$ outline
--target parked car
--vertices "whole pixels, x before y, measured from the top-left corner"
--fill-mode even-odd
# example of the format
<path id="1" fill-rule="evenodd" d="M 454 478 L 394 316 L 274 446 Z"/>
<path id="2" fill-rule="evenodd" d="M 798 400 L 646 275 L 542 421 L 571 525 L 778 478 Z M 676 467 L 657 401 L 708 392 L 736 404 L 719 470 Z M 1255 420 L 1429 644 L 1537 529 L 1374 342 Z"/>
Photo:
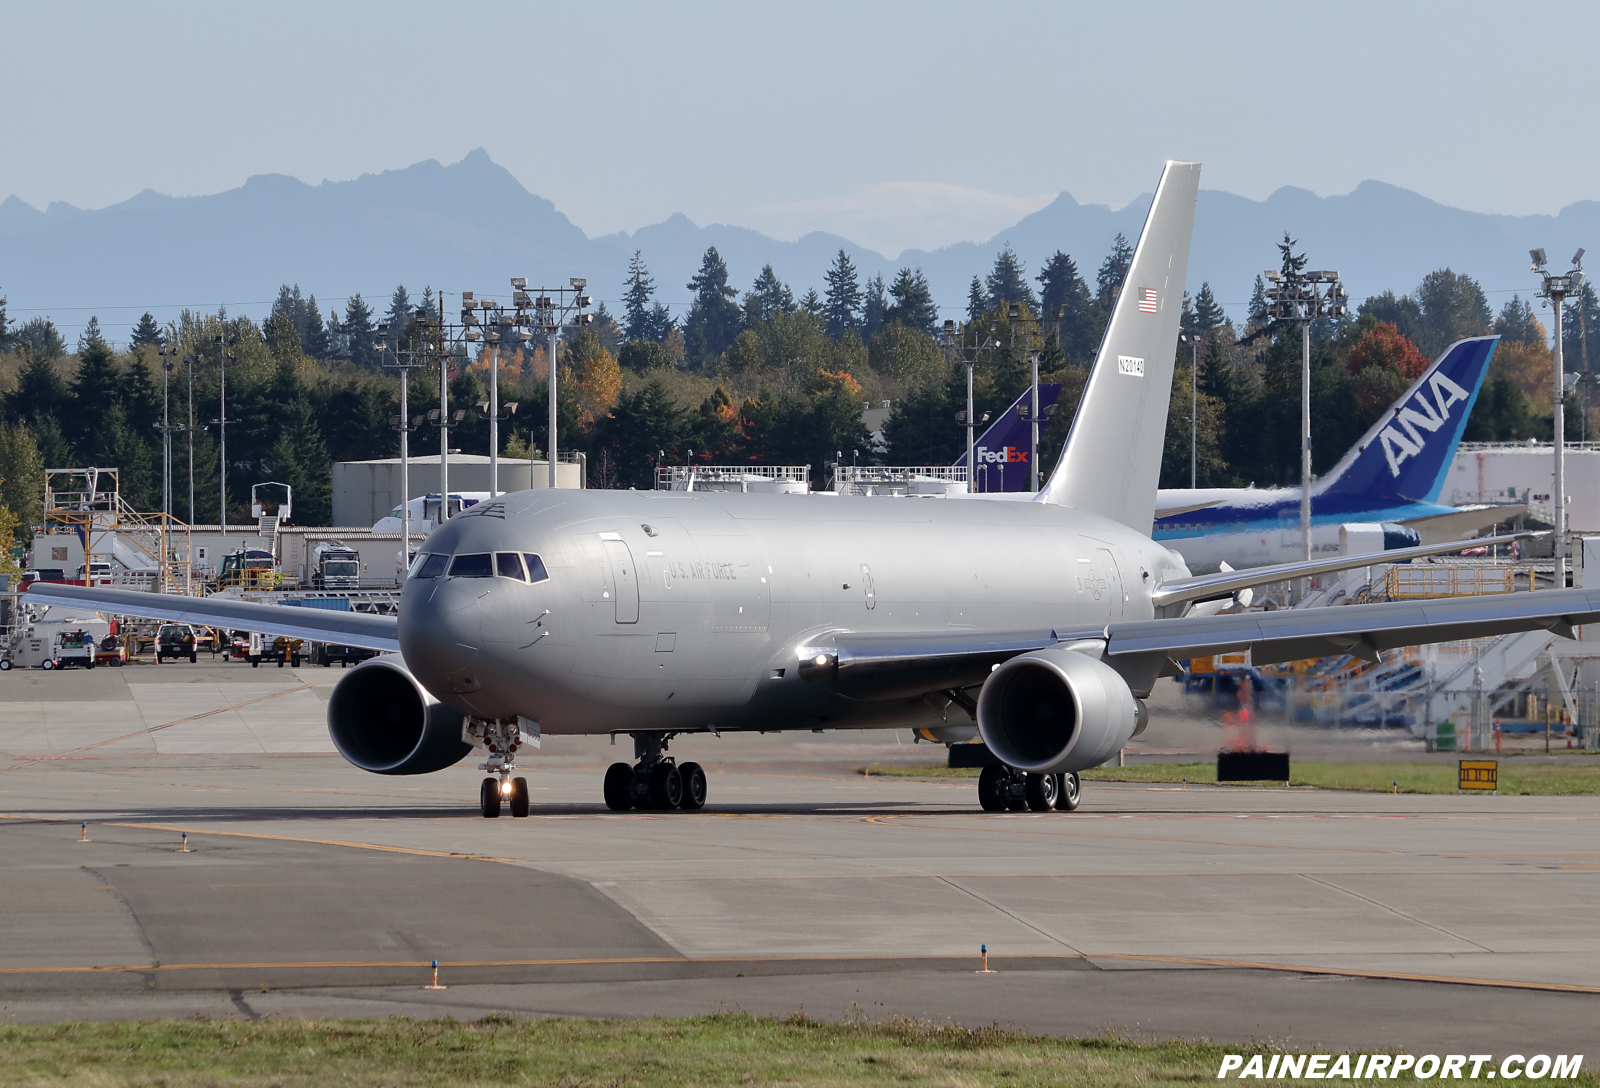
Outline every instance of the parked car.
<path id="1" fill-rule="evenodd" d="M 158 630 L 156 644 L 156 660 L 159 665 L 168 658 L 175 659 L 186 657 L 192 663 L 197 661 L 196 635 L 192 627 L 186 624 L 163 624 Z"/>
<path id="2" fill-rule="evenodd" d="M 377 651 L 338 644 L 322 643 L 312 643 L 309 654 L 309 663 L 314 665 L 319 664 L 329 668 L 336 661 L 347 667 L 368 659 L 377 655 Z"/>

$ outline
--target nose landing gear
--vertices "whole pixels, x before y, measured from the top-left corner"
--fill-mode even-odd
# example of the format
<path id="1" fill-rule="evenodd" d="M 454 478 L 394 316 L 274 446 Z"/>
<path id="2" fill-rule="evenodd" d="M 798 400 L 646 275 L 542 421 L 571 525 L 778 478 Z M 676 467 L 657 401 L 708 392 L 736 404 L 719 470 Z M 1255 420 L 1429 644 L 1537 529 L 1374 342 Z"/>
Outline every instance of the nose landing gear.
<path id="1" fill-rule="evenodd" d="M 1016 811 L 1076 811 L 1081 799 L 1081 780 L 1077 771 L 1049 775 L 1024 772 L 1004 765 L 997 764 L 983 768 L 979 778 L 978 789 L 980 804 L 985 812 Z"/>
<path id="2" fill-rule="evenodd" d="M 527 818 L 530 810 L 529 792 L 526 778 L 514 776 L 516 751 L 521 745 L 521 731 L 517 725 L 500 722 L 474 721 L 466 722 L 463 728 L 463 739 L 469 743 L 487 750 L 489 758 L 477 768 L 499 776 L 485 778 L 480 785 L 480 810 L 484 818 L 498 818 L 503 802 L 509 805 L 512 818 Z"/>
<path id="3" fill-rule="evenodd" d="M 702 767 L 694 762 L 677 764 L 673 758 L 664 754 L 673 734 L 660 732 L 634 733 L 636 765 L 619 762 L 611 765 L 605 775 L 603 791 L 607 807 L 614 811 L 625 811 L 631 808 L 661 810 L 698 810 L 704 806 L 707 790 L 706 776 Z"/>

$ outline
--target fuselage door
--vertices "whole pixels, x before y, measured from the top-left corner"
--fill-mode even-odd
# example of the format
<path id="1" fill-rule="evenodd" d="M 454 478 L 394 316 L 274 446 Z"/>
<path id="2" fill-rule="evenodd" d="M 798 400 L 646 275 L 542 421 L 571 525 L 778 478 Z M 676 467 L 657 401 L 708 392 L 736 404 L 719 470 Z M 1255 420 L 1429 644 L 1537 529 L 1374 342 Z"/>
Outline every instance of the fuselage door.
<path id="1" fill-rule="evenodd" d="M 615 622 L 621 624 L 637 623 L 639 618 L 639 589 L 634 561 L 627 543 L 616 534 L 608 533 L 601 536 L 608 563 L 609 589 L 615 605 Z"/>

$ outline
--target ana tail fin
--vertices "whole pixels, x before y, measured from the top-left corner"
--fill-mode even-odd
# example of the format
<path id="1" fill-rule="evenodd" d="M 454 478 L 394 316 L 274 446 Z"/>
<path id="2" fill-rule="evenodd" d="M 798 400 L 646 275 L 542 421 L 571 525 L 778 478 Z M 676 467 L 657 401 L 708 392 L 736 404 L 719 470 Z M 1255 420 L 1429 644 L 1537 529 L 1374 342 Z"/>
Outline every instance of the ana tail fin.
<path id="1" fill-rule="evenodd" d="M 1348 494 L 1370 500 L 1389 500 L 1397 503 L 1436 502 L 1486 375 L 1499 337 L 1489 336 L 1463 339 L 1450 346 L 1379 419 L 1324 479 L 1316 494 Z"/>
<path id="2" fill-rule="evenodd" d="M 1200 163 L 1167 162 L 1061 457 L 1037 499 L 1097 513 L 1143 532 L 1149 532 L 1154 513 L 1200 171 Z"/>

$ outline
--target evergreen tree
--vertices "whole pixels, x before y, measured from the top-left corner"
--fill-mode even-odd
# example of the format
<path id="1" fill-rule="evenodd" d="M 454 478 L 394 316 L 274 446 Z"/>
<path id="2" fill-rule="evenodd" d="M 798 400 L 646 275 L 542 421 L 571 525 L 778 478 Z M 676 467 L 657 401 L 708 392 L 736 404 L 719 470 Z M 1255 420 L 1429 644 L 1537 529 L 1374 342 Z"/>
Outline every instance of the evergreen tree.
<path id="1" fill-rule="evenodd" d="M 1591 368 L 1600 369 L 1600 353 L 1592 359 L 1586 347 L 1587 328 L 1595 323 L 1598 316 L 1596 294 L 1592 284 L 1585 280 L 1580 292 L 1576 298 L 1569 297 L 1563 311 L 1563 366 L 1568 373 L 1590 372 Z"/>
<path id="2" fill-rule="evenodd" d="M 7 300 L 6 296 L 0 296 L 0 353 L 5 353 L 14 350 L 16 343 L 15 331 L 10 326 L 7 315 Z"/>
<path id="3" fill-rule="evenodd" d="M 1494 325 L 1493 331 L 1507 340 L 1529 346 L 1544 346 L 1545 333 L 1540 322 L 1536 318 L 1529 303 L 1521 299 L 1519 294 L 1514 294 L 1512 299 L 1506 303 Z"/>
<path id="4" fill-rule="evenodd" d="M 276 360 L 294 363 L 298 361 L 302 354 L 300 340 L 295 330 L 292 319 L 287 313 L 275 310 L 266 320 L 263 333 L 268 349 Z"/>
<path id="5" fill-rule="evenodd" d="M 340 325 L 340 334 L 344 342 L 345 354 L 355 366 L 369 369 L 377 369 L 379 365 L 378 354 L 374 347 L 375 342 L 371 311 L 358 292 L 348 300 L 343 321 Z"/>
<path id="6" fill-rule="evenodd" d="M 968 323 L 976 322 L 991 310 L 991 305 L 980 278 L 974 274 L 969 288 L 967 304 L 967 315 Z"/>
<path id="7" fill-rule="evenodd" d="M 667 464 L 682 460 L 691 425 L 686 413 L 675 404 L 671 395 L 659 380 L 651 380 L 636 390 L 624 393 L 601 426 L 600 441 L 616 471 L 619 486 L 654 487 L 653 470 L 662 456 Z"/>
<path id="8" fill-rule="evenodd" d="M 383 338 L 392 345 L 404 337 L 413 318 L 413 306 L 404 284 L 397 286 L 392 294 L 390 306 L 385 318 L 384 326 L 386 334 Z"/>
<path id="9" fill-rule="evenodd" d="M 1099 338 L 1099 316 L 1088 288 L 1071 257 L 1058 250 L 1047 262 L 1037 279 L 1041 286 L 1041 318 L 1047 329 L 1054 329 L 1063 359 L 1075 363 L 1086 363 L 1092 358 Z"/>
<path id="10" fill-rule="evenodd" d="M 727 266 L 713 245 L 704 254 L 700 270 L 687 286 L 695 295 L 685 322 L 684 330 L 687 354 L 696 364 L 703 365 L 717 359 L 739 333 L 742 312 L 734 301 L 738 292 L 728 284 Z"/>
<path id="11" fill-rule="evenodd" d="M 32 427 L 41 462 L 45 468 L 61 468 L 74 467 L 74 458 L 55 414 L 48 413 L 33 418 Z"/>
<path id="12" fill-rule="evenodd" d="M 77 344 L 77 351 L 80 356 L 87 350 L 105 349 L 109 353 L 110 347 L 101 332 L 96 316 L 91 316 L 84 330 L 80 335 Z"/>
<path id="13" fill-rule="evenodd" d="M 1202 283 L 1202 286 L 1194 302 L 1195 328 L 1202 333 L 1209 333 L 1228 324 L 1226 313 L 1216 301 L 1208 281 Z"/>
<path id="14" fill-rule="evenodd" d="M 661 339 L 652 334 L 654 330 L 651 306 L 655 286 L 642 259 L 642 250 L 636 250 L 629 263 L 628 276 L 624 298 L 623 333 L 626 340 Z"/>
<path id="15" fill-rule="evenodd" d="M 293 491 L 295 521 L 305 525 L 331 525 L 331 461 L 321 432 L 317 425 L 310 405 L 304 396 L 295 396 L 278 412 L 278 435 L 267 455 L 265 469 L 270 478 L 290 485 Z"/>
<path id="16" fill-rule="evenodd" d="M 828 336 L 837 339 L 847 330 L 858 328 L 858 317 L 862 299 L 856 270 L 842 247 L 825 276 L 827 283 L 824 314 L 826 320 L 825 331 Z"/>
<path id="17" fill-rule="evenodd" d="M 759 322 L 768 322 L 778 315 L 796 312 L 796 305 L 791 289 L 776 278 L 772 265 L 764 265 L 745 301 L 746 326 Z"/>
<path id="18" fill-rule="evenodd" d="M 824 317 L 826 310 L 824 301 L 818 294 L 815 288 L 810 288 L 799 304 L 801 310 L 814 317 Z"/>
<path id="19" fill-rule="evenodd" d="M 865 341 L 869 341 L 883 325 L 889 306 L 885 284 L 882 276 L 878 273 L 867 281 L 860 325 L 860 332 Z"/>
<path id="20" fill-rule="evenodd" d="M 346 354 L 347 344 L 347 338 L 339 320 L 337 309 L 330 309 L 327 321 L 326 329 L 327 337 L 327 348 L 326 355 L 330 357 L 342 357 Z"/>
<path id="21" fill-rule="evenodd" d="M 130 343 L 133 348 L 146 347 L 160 347 L 164 340 L 160 329 L 151 313 L 145 312 L 142 316 L 132 332 Z"/>
<path id="22" fill-rule="evenodd" d="M 17 329 L 15 336 L 18 345 L 27 347 L 33 354 L 46 360 L 58 358 L 66 354 L 66 342 L 52 322 L 48 317 L 38 317 L 30 320 Z"/>
<path id="23" fill-rule="evenodd" d="M 24 362 L 19 374 L 16 387 L 7 399 L 7 415 L 12 419 L 31 425 L 36 421 L 47 416 L 58 419 L 66 414 L 70 398 L 68 387 L 56 370 L 50 359 L 29 349 L 24 352 Z M 65 467 L 60 463 L 54 463 L 49 467 Z"/>
<path id="24" fill-rule="evenodd" d="M 301 340 L 301 348 L 304 354 L 316 358 L 322 358 L 331 354 L 329 329 L 325 327 L 314 294 L 307 299 L 304 311 L 305 323 L 303 328 L 297 325 Z"/>
<path id="25" fill-rule="evenodd" d="M 88 454 L 98 448 L 95 441 L 97 433 L 105 424 L 113 407 L 120 408 L 120 373 L 113 353 L 92 321 L 80 342 L 78 371 L 72 383 L 71 413 L 67 416 L 67 439 L 80 454 Z M 117 466 L 117 461 L 91 460 L 82 463 Z"/>
<path id="26" fill-rule="evenodd" d="M 1123 234 L 1119 232 L 1115 237 L 1111 253 L 1104 260 L 1097 274 L 1096 300 L 1104 311 L 1109 313 L 1131 265 L 1133 249 Z"/>
<path id="27" fill-rule="evenodd" d="M 646 338 L 665 345 L 675 328 L 675 322 L 667 306 L 660 302 L 656 302 L 651 308 L 647 329 Z"/>
<path id="28" fill-rule="evenodd" d="M 439 319 L 439 301 L 430 285 L 425 285 L 424 293 L 417 308 L 419 313 L 434 319 Z"/>
<path id="29" fill-rule="evenodd" d="M 909 328 L 933 335 L 939 324 L 939 314 L 926 279 L 920 269 L 901 268 L 889 289 L 889 294 L 893 301 L 884 317 L 887 322 L 897 322 Z"/>
<path id="30" fill-rule="evenodd" d="M 1024 265 L 1007 243 L 997 256 L 992 270 L 985 280 L 986 293 L 992 308 L 1016 302 L 1026 306 L 1030 312 L 1037 312 L 1038 304 L 1026 278 Z"/>

